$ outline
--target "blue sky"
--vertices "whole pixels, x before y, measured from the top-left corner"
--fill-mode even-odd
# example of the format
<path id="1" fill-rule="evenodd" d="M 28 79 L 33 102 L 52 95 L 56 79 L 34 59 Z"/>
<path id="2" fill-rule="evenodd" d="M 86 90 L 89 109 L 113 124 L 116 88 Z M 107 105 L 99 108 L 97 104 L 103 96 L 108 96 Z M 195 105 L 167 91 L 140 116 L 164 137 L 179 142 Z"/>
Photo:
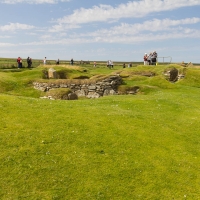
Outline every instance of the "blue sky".
<path id="1" fill-rule="evenodd" d="M 50 60 L 58 59 L 65 60 L 71 59 L 78 60 L 105 61 L 107 60 L 120 61 L 143 61 L 143 54 L 157 50 L 159 61 L 163 61 L 162 57 L 172 56 L 172 62 L 186 62 L 200 63 L 200 0 L 135 0 L 133 1 L 119 0 L 22 0 L 0 0 L 0 57 L 9 58 L 14 58 L 19 56 L 26 59 L 29 56 L 34 59 L 42 59 L 46 56 Z M 164 60 L 169 62 L 169 57 Z"/>

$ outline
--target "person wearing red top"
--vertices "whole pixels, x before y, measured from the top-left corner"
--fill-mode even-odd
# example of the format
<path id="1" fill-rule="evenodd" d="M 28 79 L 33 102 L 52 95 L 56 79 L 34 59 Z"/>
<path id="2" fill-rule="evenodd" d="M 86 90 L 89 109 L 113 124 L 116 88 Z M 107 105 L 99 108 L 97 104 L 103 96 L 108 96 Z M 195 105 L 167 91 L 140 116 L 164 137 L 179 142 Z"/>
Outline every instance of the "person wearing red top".
<path id="1" fill-rule="evenodd" d="M 21 58 L 19 57 L 17 58 L 18 68 L 21 68 L 21 66 L 20 62 Z"/>

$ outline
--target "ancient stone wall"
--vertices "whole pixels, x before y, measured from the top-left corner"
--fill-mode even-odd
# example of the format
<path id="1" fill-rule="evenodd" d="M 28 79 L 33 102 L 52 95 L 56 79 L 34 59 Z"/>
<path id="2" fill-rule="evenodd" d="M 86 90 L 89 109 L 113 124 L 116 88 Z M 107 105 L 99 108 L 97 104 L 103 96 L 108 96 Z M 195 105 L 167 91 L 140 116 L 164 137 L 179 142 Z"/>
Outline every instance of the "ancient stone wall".
<path id="1" fill-rule="evenodd" d="M 37 89 L 46 92 L 52 89 L 61 88 L 68 88 L 79 97 L 84 96 L 88 98 L 98 98 L 102 96 L 113 95 L 118 94 L 117 90 L 118 86 L 122 84 L 122 78 L 118 75 L 112 75 L 103 80 L 95 82 L 96 83 L 86 84 L 66 83 L 48 83 L 34 82 L 33 84 L 35 89 Z"/>

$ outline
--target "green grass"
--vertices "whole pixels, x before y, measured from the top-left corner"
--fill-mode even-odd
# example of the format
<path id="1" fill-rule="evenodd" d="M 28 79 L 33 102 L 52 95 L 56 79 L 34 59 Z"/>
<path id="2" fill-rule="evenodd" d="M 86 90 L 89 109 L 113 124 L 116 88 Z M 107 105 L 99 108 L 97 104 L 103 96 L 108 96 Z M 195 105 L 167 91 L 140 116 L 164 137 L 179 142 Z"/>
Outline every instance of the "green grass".
<path id="1" fill-rule="evenodd" d="M 32 200 L 39 199 L 84 199 L 88 200 L 95 199 L 117 199 L 121 200 L 132 199 L 167 199 L 188 199 L 195 200 L 200 198 L 200 171 L 199 167 L 200 161 L 200 110 L 198 69 L 187 69 L 185 79 L 174 84 L 164 80 L 161 73 L 165 67 L 156 67 L 151 69 L 158 75 L 150 78 L 134 75 L 134 71 L 140 68 L 125 69 L 128 77 L 124 79 L 125 86 L 139 85 L 143 90 L 137 95 L 127 95 L 109 96 L 97 99 L 84 99 L 76 101 L 47 100 L 36 98 L 39 94 L 31 89 L 31 82 L 41 78 L 41 69 L 25 70 L 18 72 L 1 72 L 0 95 L 1 122 L 0 127 L 0 199 L 28 199 Z M 88 74 L 96 74 L 98 70 L 105 74 L 107 69 L 88 69 Z M 119 68 L 108 73 L 117 73 L 123 69 Z M 141 66 L 141 71 L 148 69 Z"/>

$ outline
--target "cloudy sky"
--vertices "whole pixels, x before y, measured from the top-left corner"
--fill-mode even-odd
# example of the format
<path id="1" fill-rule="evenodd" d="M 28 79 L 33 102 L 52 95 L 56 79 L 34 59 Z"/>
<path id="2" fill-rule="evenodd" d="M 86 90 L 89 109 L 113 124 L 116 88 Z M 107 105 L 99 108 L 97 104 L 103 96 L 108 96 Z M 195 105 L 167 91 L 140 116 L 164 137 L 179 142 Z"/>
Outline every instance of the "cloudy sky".
<path id="1" fill-rule="evenodd" d="M 109 59 L 116 61 L 143 61 L 143 54 L 156 50 L 158 54 L 160 63 L 164 57 L 172 56 L 172 62 L 187 62 L 200 63 L 200 0 L 108 0 L 0 0 L 0 57 L 9 58 L 14 58 L 19 56 L 23 58 L 30 57 L 42 60 L 45 56 L 51 60 L 57 59 L 66 60 L 72 59 L 77 60 L 105 61 Z M 171 58 L 164 58 L 168 62 Z"/>

